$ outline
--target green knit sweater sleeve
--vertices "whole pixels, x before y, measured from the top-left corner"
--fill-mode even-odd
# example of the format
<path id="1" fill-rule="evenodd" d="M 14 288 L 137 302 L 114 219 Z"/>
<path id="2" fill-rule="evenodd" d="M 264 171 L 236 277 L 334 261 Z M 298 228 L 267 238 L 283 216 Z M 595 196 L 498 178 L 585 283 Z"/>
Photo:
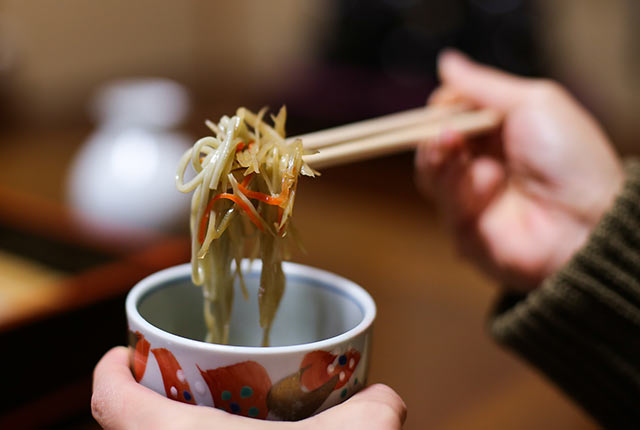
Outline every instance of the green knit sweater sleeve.
<path id="1" fill-rule="evenodd" d="M 504 296 L 497 306 L 489 322 L 490 332 L 497 341 L 511 348 L 544 373 L 567 393 L 606 428 L 640 428 L 640 163 L 630 161 L 627 165 L 627 175 L 624 187 L 611 208 L 592 233 L 585 246 L 577 252 L 566 266 L 545 281 L 539 288 L 525 296 Z"/>

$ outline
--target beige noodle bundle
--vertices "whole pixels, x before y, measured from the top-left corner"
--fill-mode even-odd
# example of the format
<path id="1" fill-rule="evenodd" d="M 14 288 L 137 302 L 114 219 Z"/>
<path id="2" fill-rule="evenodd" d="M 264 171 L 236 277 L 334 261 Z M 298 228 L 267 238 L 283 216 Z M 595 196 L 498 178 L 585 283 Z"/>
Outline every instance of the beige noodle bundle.
<path id="1" fill-rule="evenodd" d="M 290 223 L 299 175 L 316 176 L 316 172 L 303 161 L 304 151 L 301 140 L 285 141 L 286 108 L 282 107 L 277 116 L 270 116 L 274 125 L 268 125 L 264 120 L 266 108 L 256 114 L 244 108 L 239 108 L 233 117 L 223 116 L 218 123 L 205 122 L 215 135 L 199 139 L 181 158 L 176 175 L 177 189 L 185 193 L 193 192 L 190 215 L 192 279 L 195 285 L 203 286 L 205 320 L 208 328 L 207 342 L 228 343 L 231 312 L 234 294 L 234 282 L 237 277 L 244 296 L 248 298 L 240 264 L 246 249 L 251 248 L 250 257 L 263 260 L 258 299 L 260 318 L 260 325 L 263 329 L 263 346 L 268 346 L 270 329 L 285 288 L 285 280 L 281 265 L 287 251 L 287 241 L 291 238 L 295 239 L 295 231 Z M 196 174 L 185 183 L 185 172 L 190 164 Z"/>

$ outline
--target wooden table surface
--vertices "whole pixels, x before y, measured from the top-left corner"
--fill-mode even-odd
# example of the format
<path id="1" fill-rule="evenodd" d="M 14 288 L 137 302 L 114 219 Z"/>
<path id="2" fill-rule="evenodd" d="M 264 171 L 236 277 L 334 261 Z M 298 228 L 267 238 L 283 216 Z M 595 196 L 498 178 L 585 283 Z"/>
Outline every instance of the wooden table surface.
<path id="1" fill-rule="evenodd" d="M 307 179 L 300 183 L 294 218 L 307 252 L 294 254 L 294 260 L 338 273 L 362 285 L 373 295 L 378 307 L 378 316 L 375 326 L 370 382 L 383 382 L 394 388 L 405 400 L 409 409 L 406 429 L 538 429 L 544 428 L 587 429 L 597 428 L 594 422 L 544 378 L 513 355 L 495 345 L 485 332 L 486 316 L 497 293 L 496 285 L 458 257 L 450 240 L 429 203 L 418 196 L 412 184 L 411 156 L 407 155 L 325 171 L 321 178 Z M 0 142 L 0 180 L 3 185 L 20 192 L 59 202 L 64 201 L 64 181 L 67 167 L 74 153 L 87 134 L 86 130 L 64 130 L 42 133 L 16 133 L 2 136 Z"/>

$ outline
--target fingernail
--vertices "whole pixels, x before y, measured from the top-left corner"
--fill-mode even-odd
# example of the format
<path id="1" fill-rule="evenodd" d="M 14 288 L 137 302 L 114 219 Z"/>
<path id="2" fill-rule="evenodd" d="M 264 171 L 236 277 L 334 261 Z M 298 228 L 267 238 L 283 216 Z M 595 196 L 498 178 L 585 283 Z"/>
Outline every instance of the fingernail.
<path id="1" fill-rule="evenodd" d="M 472 63 L 471 62 L 468 56 L 459 50 L 454 48 L 446 48 L 442 50 L 438 56 L 438 68 L 441 79 L 444 73 L 444 69 L 456 68 L 465 67 Z"/>
<path id="2" fill-rule="evenodd" d="M 455 48 L 450 47 L 446 47 L 439 53 L 438 58 L 438 62 L 446 61 L 465 62 L 469 62 L 469 57 L 461 51 Z"/>

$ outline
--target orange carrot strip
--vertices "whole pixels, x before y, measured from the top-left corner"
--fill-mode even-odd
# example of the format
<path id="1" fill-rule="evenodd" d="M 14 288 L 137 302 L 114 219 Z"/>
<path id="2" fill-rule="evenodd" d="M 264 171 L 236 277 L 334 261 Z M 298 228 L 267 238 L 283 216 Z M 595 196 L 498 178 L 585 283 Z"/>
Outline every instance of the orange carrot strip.
<path id="1" fill-rule="evenodd" d="M 249 218 L 260 230 L 264 232 L 264 229 L 260 221 L 256 216 L 250 209 L 246 203 L 236 195 L 228 193 L 223 193 L 214 197 L 211 201 L 215 201 L 221 198 L 224 198 L 232 201 L 241 207 L 245 212 Z"/>
<path id="2" fill-rule="evenodd" d="M 250 209 L 247 204 L 234 194 L 226 193 L 217 195 L 209 201 L 199 225 L 198 237 L 200 244 L 203 244 L 205 238 L 207 225 L 210 217 L 210 213 L 213 207 L 213 205 L 218 199 L 224 198 L 232 201 L 242 208 L 254 225 L 264 232 L 264 228 L 260 221 Z"/>
<path id="3" fill-rule="evenodd" d="M 248 189 L 240 183 L 239 185 L 239 190 L 246 196 L 251 199 L 255 199 L 271 205 L 277 206 L 281 205 L 284 200 L 281 194 L 277 196 L 271 196 L 264 193 L 253 191 Z"/>
<path id="4" fill-rule="evenodd" d="M 240 152 L 254 144 L 255 143 L 253 140 L 246 144 L 243 142 L 242 141 L 237 144 L 236 148 L 236 152 Z"/>
<path id="5" fill-rule="evenodd" d="M 249 198 L 258 200 L 268 204 L 276 206 L 280 206 L 287 200 L 289 195 L 290 189 L 294 182 L 294 179 L 285 177 L 282 182 L 282 190 L 280 194 L 275 196 L 271 196 L 264 193 L 254 191 L 247 189 L 248 182 L 246 177 L 242 184 L 239 184 L 239 189 L 243 194 Z"/>
<path id="6" fill-rule="evenodd" d="M 241 184 L 243 187 L 247 187 L 252 179 L 254 174 L 255 173 L 250 173 L 252 174 L 246 175 Z"/>

